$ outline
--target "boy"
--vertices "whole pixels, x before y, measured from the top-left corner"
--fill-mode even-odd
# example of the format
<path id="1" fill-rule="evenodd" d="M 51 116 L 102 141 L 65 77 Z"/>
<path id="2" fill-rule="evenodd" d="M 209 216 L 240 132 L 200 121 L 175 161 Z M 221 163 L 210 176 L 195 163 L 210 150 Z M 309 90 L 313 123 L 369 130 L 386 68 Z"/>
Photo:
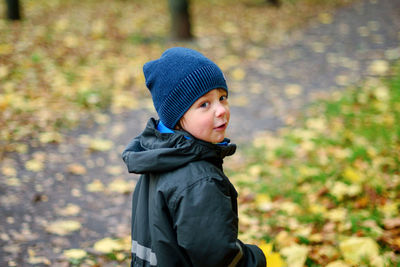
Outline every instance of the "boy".
<path id="1" fill-rule="evenodd" d="M 129 172 L 141 174 L 133 195 L 132 212 L 132 266 L 266 266 L 266 261 L 263 253 L 257 246 L 244 244 L 238 239 L 237 192 L 223 172 L 222 165 L 224 157 L 232 155 L 237 148 L 224 136 L 230 117 L 228 101 L 228 89 L 223 73 L 216 64 L 198 52 L 187 48 L 174 47 L 165 51 L 159 59 L 146 63 L 143 68 L 147 86 L 151 93 L 154 105 L 160 120 L 150 119 L 144 131 L 129 144 L 122 155 Z"/>

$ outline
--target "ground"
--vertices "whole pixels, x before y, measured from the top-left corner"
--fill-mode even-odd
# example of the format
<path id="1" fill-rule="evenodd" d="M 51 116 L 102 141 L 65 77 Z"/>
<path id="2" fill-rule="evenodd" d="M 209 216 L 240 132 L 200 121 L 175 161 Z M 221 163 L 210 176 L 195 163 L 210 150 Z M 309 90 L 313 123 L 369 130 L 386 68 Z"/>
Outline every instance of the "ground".
<path id="1" fill-rule="evenodd" d="M 131 193 L 138 176 L 127 174 L 120 155 L 125 145 L 142 130 L 148 118 L 156 114 L 148 108 L 140 108 L 131 112 L 115 113 L 105 112 L 95 116 L 95 122 L 84 120 L 79 127 L 66 133 L 64 141 L 58 144 L 43 144 L 32 142 L 26 153 L 8 153 L 0 164 L 2 175 L 0 187 L 1 202 L 0 235 L 0 266 L 29 266 L 52 265 L 69 266 L 63 251 L 73 248 L 79 248 L 95 254 L 100 253 L 93 249 L 95 243 L 107 237 L 129 239 Z M 268 130 L 273 131 L 285 125 L 290 125 L 296 120 L 296 116 L 312 99 L 357 83 L 366 77 L 384 74 L 391 62 L 400 58 L 399 36 L 400 32 L 400 2 L 391 0 L 367 0 L 359 1 L 330 13 L 322 13 L 301 29 L 297 30 L 277 43 L 251 50 L 250 54 L 239 68 L 228 77 L 232 115 L 229 137 L 240 146 L 249 142 L 260 132 Z M 114 266 L 107 259 L 99 264 Z M 129 251 L 129 240 L 125 243 Z"/>

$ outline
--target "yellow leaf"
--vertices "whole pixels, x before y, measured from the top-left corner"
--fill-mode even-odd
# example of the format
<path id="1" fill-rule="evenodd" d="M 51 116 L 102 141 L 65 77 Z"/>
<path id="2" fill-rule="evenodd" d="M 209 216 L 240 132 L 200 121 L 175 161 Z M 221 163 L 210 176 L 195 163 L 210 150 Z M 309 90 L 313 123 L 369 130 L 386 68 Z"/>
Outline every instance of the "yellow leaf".
<path id="1" fill-rule="evenodd" d="M 122 173 L 123 172 L 123 168 L 122 170 L 121 166 L 109 166 L 106 168 L 106 172 L 111 175 L 118 175 Z"/>
<path id="2" fill-rule="evenodd" d="M 66 207 L 59 210 L 59 211 L 57 212 L 63 216 L 73 216 L 77 215 L 80 211 L 81 210 L 80 207 L 74 204 L 68 204 Z"/>
<path id="3" fill-rule="evenodd" d="M 270 267 L 280 267 L 284 265 L 284 263 L 279 253 L 273 252 L 272 251 L 273 247 L 272 243 L 266 243 L 263 239 L 258 245 L 258 246 L 263 252 L 267 260 L 267 266 Z"/>
<path id="4" fill-rule="evenodd" d="M 114 192 L 123 193 L 127 193 L 132 191 L 134 185 L 125 181 L 126 180 L 121 179 L 117 179 L 113 181 L 109 184 L 109 186 L 110 190 Z"/>
<path id="5" fill-rule="evenodd" d="M 303 245 L 294 244 L 289 247 L 284 248 L 281 250 L 281 254 L 286 257 L 286 261 L 288 266 L 293 267 L 303 267 L 306 260 L 309 249 L 309 248 Z"/>
<path id="6" fill-rule="evenodd" d="M 33 265 L 42 264 L 49 265 L 51 264 L 50 260 L 44 257 L 35 257 L 33 256 L 28 258 L 28 263 Z"/>
<path id="7" fill-rule="evenodd" d="M 262 211 L 268 211 L 272 209 L 272 205 L 271 200 L 269 196 L 270 195 L 264 194 L 257 194 L 256 199 L 255 197 L 255 202 L 257 206 L 258 209 Z"/>
<path id="8" fill-rule="evenodd" d="M 380 211 L 388 218 L 398 215 L 399 213 L 398 207 L 400 206 L 400 203 L 393 202 L 389 200 L 381 207 Z"/>
<path id="9" fill-rule="evenodd" d="M 339 247 L 342 254 L 346 262 L 353 265 L 357 265 L 361 264 L 364 258 L 372 260 L 374 258 L 379 256 L 379 247 L 377 243 L 372 238 L 368 237 L 351 237 L 339 243 Z"/>
<path id="10" fill-rule="evenodd" d="M 232 78 L 237 81 L 240 81 L 244 79 L 246 75 L 245 69 L 244 71 L 242 68 L 237 68 L 232 71 Z"/>
<path id="11" fill-rule="evenodd" d="M 326 207 L 318 203 L 311 203 L 309 207 L 309 211 L 314 214 L 322 214 L 326 212 L 327 211 Z"/>
<path id="12" fill-rule="evenodd" d="M 104 191 L 104 187 L 103 183 L 99 180 L 94 180 L 94 181 L 86 186 L 87 191 L 90 192 L 97 192 Z"/>
<path id="13" fill-rule="evenodd" d="M 285 90 L 285 94 L 290 98 L 293 98 L 301 94 L 303 90 L 301 86 L 297 84 L 290 84 L 286 86 L 284 90 Z"/>
<path id="14" fill-rule="evenodd" d="M 298 204 L 289 201 L 285 201 L 287 202 L 284 202 L 279 205 L 279 209 L 286 212 L 289 216 L 295 215 L 299 213 L 301 210 L 301 209 Z"/>
<path id="15" fill-rule="evenodd" d="M 59 235 L 63 236 L 71 233 L 80 229 L 81 227 L 81 223 L 77 221 L 71 220 L 60 220 L 58 221 L 52 222 L 47 228 L 46 226 L 46 231 L 50 232 L 50 233 Z"/>
<path id="16" fill-rule="evenodd" d="M 122 242 L 119 240 L 114 239 L 107 237 L 96 242 L 93 247 L 95 250 L 105 254 L 110 253 L 114 251 L 120 251 L 125 249 L 125 248 Z"/>
<path id="17" fill-rule="evenodd" d="M 16 176 L 17 174 L 17 173 L 16 169 L 10 166 L 2 166 L 1 172 L 2 170 L 3 175 L 8 176 Z"/>
<path id="18" fill-rule="evenodd" d="M 344 222 L 346 218 L 347 214 L 347 210 L 343 208 L 336 208 L 338 209 L 333 209 L 324 214 L 324 217 L 332 221 L 337 222 Z"/>
<path id="19" fill-rule="evenodd" d="M 344 86 L 348 85 L 349 81 L 349 77 L 345 75 L 339 75 L 335 78 L 335 82 L 340 86 Z"/>
<path id="20" fill-rule="evenodd" d="M 32 160 L 27 161 L 25 165 L 26 169 L 30 171 L 37 172 L 41 171 L 43 168 L 44 167 L 42 162 L 41 161 L 36 159 L 32 159 Z"/>
<path id="21" fill-rule="evenodd" d="M 317 118 L 311 118 L 307 120 L 306 124 L 308 128 L 314 130 L 318 131 L 322 131 L 326 129 L 327 127 L 326 119 L 325 119 L 321 117 Z"/>
<path id="22" fill-rule="evenodd" d="M 40 142 L 45 144 L 48 143 L 59 143 L 63 141 L 63 137 L 60 133 L 54 132 L 44 132 L 39 135 L 39 140 Z"/>
<path id="23" fill-rule="evenodd" d="M 347 167 L 344 171 L 343 173 L 343 177 L 348 181 L 354 183 L 359 183 L 363 182 L 364 178 L 355 170 L 351 167 Z"/>
<path id="24" fill-rule="evenodd" d="M 284 266 L 284 262 L 281 257 L 279 253 L 273 252 L 267 256 L 267 266 L 270 267 L 280 267 Z"/>
<path id="25" fill-rule="evenodd" d="M 278 247 L 279 248 L 286 247 L 290 246 L 295 243 L 295 238 L 292 236 L 286 231 L 280 231 L 276 236 L 275 238 L 276 244 Z"/>
<path id="26" fill-rule="evenodd" d="M 90 140 L 89 144 L 89 148 L 92 150 L 97 151 L 107 151 L 111 149 L 113 145 L 113 143 L 112 141 L 98 138 L 96 139 L 94 139 Z"/>
<path id="27" fill-rule="evenodd" d="M 105 31 L 105 24 L 103 20 L 97 19 L 92 24 L 92 33 L 93 37 L 99 37 L 103 35 Z"/>
<path id="28" fill-rule="evenodd" d="M 78 37 L 72 34 L 66 34 L 63 41 L 65 46 L 70 48 L 74 48 L 78 46 L 80 42 Z"/>
<path id="29" fill-rule="evenodd" d="M 331 14 L 324 12 L 325 13 L 320 13 L 318 16 L 320 22 L 324 24 L 331 24 L 333 22 L 333 18 Z"/>
<path id="30" fill-rule="evenodd" d="M 258 245 L 258 246 L 263 252 L 265 256 L 269 255 L 272 251 L 273 247 L 272 243 L 266 243 L 263 239 Z"/>
<path id="31" fill-rule="evenodd" d="M 339 201 L 342 200 L 344 196 L 348 196 L 352 197 L 358 195 L 361 191 L 362 190 L 361 186 L 356 184 L 352 185 L 348 185 L 342 182 L 335 182 L 333 186 L 330 190 L 331 194 L 335 196 Z"/>
<path id="32" fill-rule="evenodd" d="M 389 100 L 390 98 L 390 93 L 388 88 L 384 86 L 379 86 L 381 87 L 377 87 L 374 91 L 374 94 L 377 99 L 383 102 L 385 102 Z"/>
<path id="33" fill-rule="evenodd" d="M 376 60 L 372 62 L 368 69 L 370 73 L 370 74 L 375 75 L 382 75 L 386 73 L 389 69 L 389 64 L 387 61 L 383 60 Z"/>
<path id="34" fill-rule="evenodd" d="M 8 67 L 4 65 L 0 65 L 0 79 L 1 79 L 7 76 L 9 72 L 9 71 Z"/>
<path id="35" fill-rule="evenodd" d="M 81 175 L 86 174 L 86 169 L 83 165 L 75 163 L 71 164 L 69 164 L 68 167 L 68 172 L 69 172 L 76 175 Z"/>
<path id="36" fill-rule="evenodd" d="M 125 109 L 129 109 L 133 110 L 138 108 L 139 106 L 139 101 L 131 95 L 128 95 L 130 94 L 120 92 L 120 93 L 114 95 L 112 99 L 112 103 L 111 107 L 114 113 L 118 113 L 123 110 Z"/>
<path id="37" fill-rule="evenodd" d="M 330 263 L 325 267 L 352 267 L 344 262 L 344 261 L 339 260 L 337 261 L 335 261 Z"/>
<path id="38" fill-rule="evenodd" d="M 249 167 L 248 171 L 250 175 L 250 176 L 254 177 L 258 177 L 261 173 L 263 168 L 259 163 L 258 165 L 254 165 L 250 167 Z"/>
<path id="39" fill-rule="evenodd" d="M 4 55 L 11 54 L 13 51 L 13 46 L 10 44 L 6 44 L 6 43 L 4 44 L 0 44 L 0 55 Z"/>
<path id="40" fill-rule="evenodd" d="M 363 26 L 360 27 L 359 26 L 357 30 L 359 34 L 359 35 L 363 37 L 366 37 L 370 35 L 369 29 L 367 27 Z"/>
<path id="41" fill-rule="evenodd" d="M 322 53 L 325 52 L 325 47 L 324 43 L 320 42 L 313 42 L 312 44 L 312 48 L 314 52 L 318 53 Z"/>
<path id="42" fill-rule="evenodd" d="M 232 97 L 229 99 L 229 103 L 233 106 L 243 107 L 248 105 L 249 103 L 249 98 L 243 95 L 242 96 L 238 96 Z"/>
<path id="43" fill-rule="evenodd" d="M 87 256 L 87 252 L 81 249 L 68 249 L 63 252 L 63 255 L 68 259 L 74 259 L 79 260 L 85 258 Z"/>
<path id="44" fill-rule="evenodd" d="M 15 178 L 7 178 L 6 180 L 6 184 L 9 186 L 15 186 L 17 187 L 21 185 L 21 183 L 20 179 L 13 177 Z"/>

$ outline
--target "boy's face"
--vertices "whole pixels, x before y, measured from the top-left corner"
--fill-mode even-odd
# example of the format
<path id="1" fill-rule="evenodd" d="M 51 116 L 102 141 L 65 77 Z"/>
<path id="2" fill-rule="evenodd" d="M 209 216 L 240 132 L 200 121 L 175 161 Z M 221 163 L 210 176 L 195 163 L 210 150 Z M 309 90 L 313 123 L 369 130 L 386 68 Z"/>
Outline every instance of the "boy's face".
<path id="1" fill-rule="evenodd" d="M 192 105 L 182 118 L 180 122 L 182 128 L 197 138 L 212 143 L 217 143 L 223 141 L 230 117 L 230 111 L 226 91 L 222 89 L 214 89 L 201 97 Z"/>

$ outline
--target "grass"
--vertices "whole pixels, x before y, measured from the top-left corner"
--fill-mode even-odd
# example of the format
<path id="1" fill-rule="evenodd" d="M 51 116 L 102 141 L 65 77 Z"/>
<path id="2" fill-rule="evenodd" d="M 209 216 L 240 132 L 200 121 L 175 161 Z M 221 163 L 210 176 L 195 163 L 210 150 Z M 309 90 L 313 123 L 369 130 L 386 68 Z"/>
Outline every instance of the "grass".
<path id="1" fill-rule="evenodd" d="M 239 169 L 230 169 L 232 179 L 239 189 L 241 202 L 244 206 L 241 211 L 243 217 L 252 216 L 259 219 L 250 226 L 243 223 L 241 237 L 248 242 L 269 242 L 283 258 L 285 248 L 296 248 L 296 244 L 305 246 L 309 251 L 299 266 L 325 266 L 332 262 L 340 260 L 349 266 L 362 264 L 364 255 L 368 266 L 398 266 L 400 262 L 400 246 L 398 234 L 400 225 L 393 227 L 388 223 L 400 216 L 400 123 L 400 64 L 396 64 L 387 78 L 382 79 L 372 78 L 368 79 L 358 87 L 334 94 L 329 100 L 320 99 L 310 106 L 303 118 L 296 125 L 283 129 L 278 134 L 266 133 L 255 140 L 243 155 L 246 161 Z M 349 252 L 345 242 L 362 242 L 352 246 L 355 251 Z M 365 246 L 378 247 L 364 252 Z M 375 261 L 367 255 L 372 255 L 379 260 Z M 331 254 L 325 255 L 325 250 L 331 250 Z M 268 266 L 281 266 L 276 263 L 272 263 Z"/>

